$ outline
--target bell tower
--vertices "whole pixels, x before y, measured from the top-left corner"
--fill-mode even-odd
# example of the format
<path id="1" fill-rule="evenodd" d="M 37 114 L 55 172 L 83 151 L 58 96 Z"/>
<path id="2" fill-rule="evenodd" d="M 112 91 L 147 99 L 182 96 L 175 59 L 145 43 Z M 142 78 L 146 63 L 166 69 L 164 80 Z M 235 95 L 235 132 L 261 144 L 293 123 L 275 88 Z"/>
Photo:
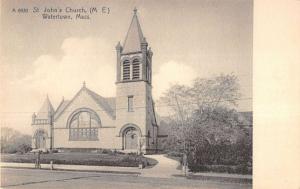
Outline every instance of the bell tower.
<path id="1" fill-rule="evenodd" d="M 145 37 L 144 38 L 138 19 L 137 14 L 137 10 L 135 7 L 133 17 L 128 31 L 123 45 L 119 42 L 116 47 L 117 55 L 117 83 L 121 82 L 144 81 L 151 85 L 152 77 L 151 78 L 152 72 L 151 74 L 152 56 L 153 54 L 150 47 L 148 49 L 148 44 Z"/>
<path id="2" fill-rule="evenodd" d="M 153 130 L 157 123 L 153 123 L 154 119 L 154 113 L 152 95 L 152 56 L 153 54 L 143 34 L 137 15 L 137 9 L 135 8 L 133 12 L 133 16 L 126 36 L 123 45 L 119 42 L 116 47 L 117 57 L 117 64 L 116 93 L 116 119 L 117 129 L 118 127 L 121 131 L 125 125 L 133 125 L 140 131 L 139 136 L 139 148 L 144 152 L 148 149 L 153 148 L 156 139 L 155 138 L 158 132 Z M 123 143 L 122 149 L 126 149 Z"/>

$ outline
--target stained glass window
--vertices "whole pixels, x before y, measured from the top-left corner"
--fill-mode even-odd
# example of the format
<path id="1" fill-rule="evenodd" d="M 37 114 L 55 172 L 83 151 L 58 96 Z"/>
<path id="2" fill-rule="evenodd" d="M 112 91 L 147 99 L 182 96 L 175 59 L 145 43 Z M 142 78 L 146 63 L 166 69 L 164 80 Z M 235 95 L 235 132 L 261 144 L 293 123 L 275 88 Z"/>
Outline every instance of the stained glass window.
<path id="1" fill-rule="evenodd" d="M 98 140 L 98 129 L 100 125 L 100 121 L 96 113 L 87 111 L 81 111 L 77 113 L 71 118 L 71 120 L 69 126 L 69 139 L 71 140 L 78 141 L 88 140 L 86 141 L 93 140 Z"/>

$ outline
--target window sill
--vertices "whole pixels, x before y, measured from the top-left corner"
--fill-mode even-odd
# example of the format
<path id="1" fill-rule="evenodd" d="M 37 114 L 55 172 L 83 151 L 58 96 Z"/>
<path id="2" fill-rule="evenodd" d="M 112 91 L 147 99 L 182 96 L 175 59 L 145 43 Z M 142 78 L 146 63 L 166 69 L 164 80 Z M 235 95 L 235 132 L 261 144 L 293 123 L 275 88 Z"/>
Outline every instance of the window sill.
<path id="1" fill-rule="evenodd" d="M 99 139 L 69 139 L 69 141 L 99 141 Z"/>

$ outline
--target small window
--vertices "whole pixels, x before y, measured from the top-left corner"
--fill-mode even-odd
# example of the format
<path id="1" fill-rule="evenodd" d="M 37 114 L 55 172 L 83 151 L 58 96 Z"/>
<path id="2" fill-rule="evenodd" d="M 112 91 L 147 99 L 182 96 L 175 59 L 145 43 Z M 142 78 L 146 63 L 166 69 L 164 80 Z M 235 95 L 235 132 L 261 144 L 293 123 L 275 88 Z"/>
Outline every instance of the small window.
<path id="1" fill-rule="evenodd" d="M 148 130 L 147 136 L 148 134 L 147 139 L 147 145 L 150 146 L 150 140 L 151 136 L 150 135 L 150 131 Z"/>
<path id="2" fill-rule="evenodd" d="M 129 96 L 128 99 L 128 112 L 133 112 L 133 96 Z"/>

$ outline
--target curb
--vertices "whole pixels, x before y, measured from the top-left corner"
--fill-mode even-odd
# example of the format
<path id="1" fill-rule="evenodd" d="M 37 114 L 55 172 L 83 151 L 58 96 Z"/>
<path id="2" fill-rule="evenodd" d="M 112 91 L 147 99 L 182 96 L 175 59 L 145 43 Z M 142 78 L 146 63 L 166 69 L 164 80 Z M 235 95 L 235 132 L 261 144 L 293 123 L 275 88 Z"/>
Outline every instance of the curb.
<path id="1" fill-rule="evenodd" d="M 97 170 L 86 170 L 70 169 L 65 169 L 55 168 L 51 170 L 50 168 L 41 168 L 39 169 L 31 167 L 22 167 L 6 166 L 1 166 L 1 168 L 6 168 L 23 169 L 28 169 L 39 170 L 43 170 L 60 171 L 65 171 L 82 172 L 86 172 L 103 173 L 119 174 L 136 175 L 141 175 L 141 172 L 134 172 L 118 171 L 113 171 Z"/>

